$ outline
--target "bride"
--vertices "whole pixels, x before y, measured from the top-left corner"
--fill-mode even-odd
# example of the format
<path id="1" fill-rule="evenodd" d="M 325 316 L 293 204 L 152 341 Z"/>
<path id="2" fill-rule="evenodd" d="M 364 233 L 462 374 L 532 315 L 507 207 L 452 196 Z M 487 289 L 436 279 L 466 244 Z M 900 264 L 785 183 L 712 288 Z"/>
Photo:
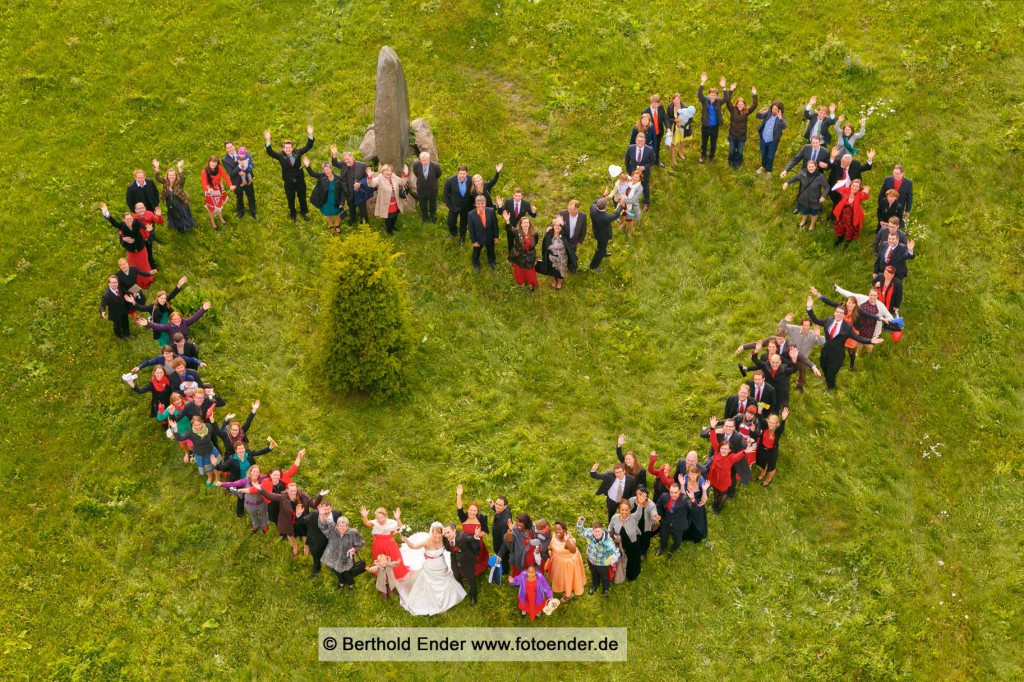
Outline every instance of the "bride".
<path id="1" fill-rule="evenodd" d="M 401 549 L 404 564 L 411 569 L 409 576 L 397 583 L 401 606 L 413 615 L 435 615 L 450 609 L 465 598 L 467 594 L 452 574 L 447 553 L 444 548 L 442 524 L 435 522 L 430 525 L 430 533 L 417 533 L 406 539 Z"/>

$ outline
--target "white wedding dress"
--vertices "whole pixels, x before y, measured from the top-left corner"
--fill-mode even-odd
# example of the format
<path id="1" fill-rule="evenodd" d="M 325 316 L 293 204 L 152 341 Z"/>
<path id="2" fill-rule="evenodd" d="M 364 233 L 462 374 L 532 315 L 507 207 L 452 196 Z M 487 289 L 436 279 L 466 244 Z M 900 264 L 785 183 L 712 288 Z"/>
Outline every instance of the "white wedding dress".
<path id="1" fill-rule="evenodd" d="M 407 544 L 403 544 L 400 549 L 404 564 L 410 568 L 410 573 L 406 578 L 397 582 L 397 590 L 399 594 L 401 606 L 413 615 L 433 615 L 441 613 L 451 608 L 463 600 L 468 595 L 452 574 L 448 554 L 443 548 L 435 550 L 411 549 Z M 428 533 L 417 533 L 407 539 L 415 543 L 426 541 Z"/>

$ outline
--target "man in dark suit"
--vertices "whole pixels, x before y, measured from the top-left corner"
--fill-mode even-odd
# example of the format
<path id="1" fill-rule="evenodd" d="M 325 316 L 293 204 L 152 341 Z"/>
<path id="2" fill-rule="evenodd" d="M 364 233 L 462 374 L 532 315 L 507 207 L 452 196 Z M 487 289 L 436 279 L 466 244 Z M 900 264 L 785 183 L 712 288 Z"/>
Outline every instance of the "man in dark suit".
<path id="1" fill-rule="evenodd" d="M 845 321 L 845 311 L 843 306 L 835 308 L 833 318 L 826 320 L 815 316 L 813 309 L 813 298 L 808 295 L 806 308 L 809 317 L 814 324 L 821 325 L 825 338 L 825 343 L 821 349 L 819 362 L 826 380 L 825 395 L 836 388 L 836 376 L 843 365 L 846 354 L 845 341 L 850 338 L 862 344 L 879 344 L 884 340 L 880 337 L 868 338 L 857 335 L 851 325 Z"/>
<path id="2" fill-rule="evenodd" d="M 880 276 L 888 265 L 893 267 L 897 278 L 903 280 L 908 276 L 907 261 L 915 257 L 914 250 L 915 244 L 914 240 L 909 240 L 906 245 L 900 243 L 898 235 L 890 233 L 887 237 L 886 247 L 880 247 L 874 266 L 873 273 Z"/>
<path id="3" fill-rule="evenodd" d="M 154 182 L 146 177 L 144 171 L 137 168 L 134 172 L 134 180 L 128 186 L 126 192 L 126 203 L 129 210 L 133 211 L 137 203 L 142 202 L 148 211 L 155 211 L 159 206 L 159 192 Z"/>
<path id="4" fill-rule="evenodd" d="M 605 497 L 606 507 L 608 514 L 608 521 L 617 512 L 619 503 L 624 499 L 628 499 L 635 496 L 637 487 L 636 480 L 633 476 L 627 474 L 623 462 L 615 462 L 612 472 L 598 473 L 599 463 L 595 462 L 590 471 L 590 476 L 601 481 L 595 495 Z"/>
<path id="5" fill-rule="evenodd" d="M 773 354 L 766 363 L 757 358 L 754 363 L 764 374 L 764 380 L 774 390 L 775 402 L 771 403 L 770 413 L 778 414 L 782 408 L 788 406 L 790 391 L 790 379 L 791 375 L 798 373 L 799 351 L 795 346 L 790 345 L 787 350 L 788 362 L 783 363 L 782 354 Z"/>
<path id="6" fill-rule="evenodd" d="M 514 230 L 518 225 L 523 216 L 536 217 L 537 212 L 530 202 L 523 198 L 523 189 L 516 187 L 513 193 L 513 197 L 504 201 L 501 211 L 502 215 L 507 214 L 509 219 L 508 226 Z M 510 230 L 507 235 L 509 252 L 511 251 L 514 241 L 514 235 Z"/>
<path id="7" fill-rule="evenodd" d="M 816 135 L 812 137 L 809 144 L 803 146 L 779 175 L 780 179 L 785 177 L 789 171 L 798 166 L 801 169 L 805 168 L 808 161 L 813 161 L 818 164 L 819 169 L 828 169 L 830 163 L 829 158 L 830 156 L 827 147 L 823 146 L 821 137 Z"/>
<path id="8" fill-rule="evenodd" d="M 448 210 L 447 224 L 451 238 L 458 234 L 460 243 L 464 243 L 467 230 L 468 213 L 473 207 L 470 196 L 471 182 L 468 176 L 468 168 L 464 166 L 459 166 L 457 174 L 447 179 L 443 187 L 442 198 Z"/>
<path id="9" fill-rule="evenodd" d="M 303 509 L 301 514 L 297 514 L 297 521 L 306 527 L 306 542 L 309 547 L 313 562 L 311 575 L 316 576 L 321 572 L 321 559 L 329 543 L 329 539 L 320 528 L 318 522 L 320 517 L 327 519 L 333 527 L 341 516 L 341 512 L 332 509 L 330 502 L 322 501 L 316 509 Z"/>
<path id="10" fill-rule="evenodd" d="M 903 219 L 907 218 L 911 212 L 913 196 L 913 186 L 912 181 L 904 176 L 904 168 L 900 163 L 894 166 L 892 175 L 886 177 L 878 194 L 878 204 L 881 208 L 886 202 L 886 192 L 890 189 L 895 189 L 898 194 L 897 202 L 903 205 Z"/>
<path id="11" fill-rule="evenodd" d="M 225 154 L 222 159 L 222 164 L 229 177 L 231 185 L 233 185 L 236 198 L 236 217 L 241 219 L 244 215 L 244 209 L 243 196 L 248 200 L 249 212 L 253 219 L 257 218 L 254 190 L 252 182 L 243 184 L 243 179 L 235 146 L 231 140 L 225 142 Z"/>
<path id="12" fill-rule="evenodd" d="M 431 162 L 429 152 L 421 152 L 419 156 L 419 162 L 413 165 L 412 173 L 416 181 L 416 193 L 423 223 L 436 223 L 437 198 L 439 190 L 439 180 L 442 170 L 438 163 Z"/>
<path id="13" fill-rule="evenodd" d="M 656 94 L 651 96 L 650 101 L 650 106 L 643 110 L 642 114 L 645 113 L 651 117 L 651 129 L 652 133 L 650 141 L 653 153 L 653 163 L 661 167 L 665 166 L 660 161 L 660 145 L 665 133 L 667 127 L 671 122 L 667 120 L 667 115 L 665 109 L 661 104 L 660 95 Z"/>
<path id="14" fill-rule="evenodd" d="M 873 254 L 877 257 L 879 252 L 885 249 L 888 242 L 888 238 L 889 234 L 895 234 L 900 244 L 907 244 L 908 240 L 906 233 L 900 227 L 900 221 L 897 216 L 893 216 L 886 223 L 881 223 L 873 241 L 872 248 Z"/>
<path id="15" fill-rule="evenodd" d="M 355 225 L 357 208 L 362 222 L 368 224 L 369 220 L 366 203 L 356 205 L 355 198 L 355 184 L 368 178 L 366 164 L 355 160 L 351 152 L 343 152 L 341 162 L 337 159 L 338 153 L 336 145 L 331 145 L 330 150 L 332 157 L 332 165 L 340 170 L 340 176 L 345 190 L 349 216 L 349 225 Z"/>
<path id="16" fill-rule="evenodd" d="M 295 149 L 291 140 L 285 140 L 282 145 L 282 152 L 275 152 L 271 146 L 271 131 L 264 130 L 265 146 L 268 155 L 278 161 L 281 165 L 282 177 L 288 203 L 290 216 L 293 221 L 297 221 L 297 216 L 295 202 L 298 197 L 299 209 L 304 221 L 309 221 L 308 213 L 305 178 L 301 157 L 312 148 L 314 142 L 312 125 L 306 125 L 307 141 L 303 147 Z"/>
<path id="17" fill-rule="evenodd" d="M 811 111 L 817 101 L 817 96 L 812 96 L 803 113 L 803 117 L 809 121 L 803 136 L 809 143 L 813 136 L 819 136 L 826 148 L 831 144 L 831 128 L 835 123 L 834 116 L 837 104 L 833 103 L 826 108 L 824 105 L 817 107 L 816 111 Z"/>
<path id="18" fill-rule="evenodd" d="M 681 544 L 683 535 L 688 528 L 687 511 L 688 501 L 681 496 L 679 483 L 673 482 L 667 493 L 663 493 L 657 504 L 660 526 L 660 546 L 655 556 L 660 556 L 667 551 L 670 560 Z M 673 544 L 669 548 L 669 538 Z"/>
<path id="19" fill-rule="evenodd" d="M 750 396 L 750 387 L 745 383 L 739 386 L 737 393 L 728 397 L 725 403 L 724 414 L 732 416 L 743 413 L 748 405 L 755 404 Z"/>
<path id="20" fill-rule="evenodd" d="M 114 333 L 117 338 L 127 342 L 130 338 L 129 311 L 146 309 L 146 307 L 136 304 L 130 293 L 122 291 L 119 287 L 117 277 L 112 275 L 108 279 L 108 288 L 102 293 L 99 311 L 102 317 L 112 322 Z"/>
<path id="21" fill-rule="evenodd" d="M 612 225 L 619 217 L 624 209 L 625 199 L 620 199 L 615 213 L 606 213 L 608 198 L 603 195 L 594 201 L 590 208 L 590 216 L 594 237 L 597 242 L 597 246 L 589 268 L 594 271 L 599 272 L 603 271 L 600 266 L 602 259 L 607 255 L 607 245 L 612 237 Z"/>
<path id="22" fill-rule="evenodd" d="M 830 166 L 828 181 L 833 206 L 841 200 L 842 196 L 837 190 L 837 183 L 844 183 L 840 187 L 849 185 L 854 179 L 862 179 L 862 173 L 872 169 L 875 150 L 871 148 L 867 154 L 867 163 L 863 164 L 850 154 L 844 154 L 841 158 L 837 159 L 839 152 L 839 147 L 833 147 L 829 160 Z"/>
<path id="23" fill-rule="evenodd" d="M 777 413 L 779 408 L 776 403 L 776 396 L 774 388 L 766 381 L 764 372 L 760 369 L 756 369 L 753 373 L 753 378 L 746 383 L 750 389 L 750 395 L 754 405 L 766 404 L 768 413 Z"/>
<path id="24" fill-rule="evenodd" d="M 578 268 L 577 248 L 586 239 L 587 225 L 587 217 L 579 211 L 580 203 L 577 199 L 569 200 L 566 210 L 561 211 L 557 214 L 563 221 L 563 232 L 567 237 L 569 246 L 568 261 L 568 268 L 571 273 L 577 272 Z"/>
<path id="25" fill-rule="evenodd" d="M 479 525 L 475 530 L 473 535 L 456 529 L 456 525 L 448 523 L 444 527 L 444 547 L 451 553 L 452 563 L 452 571 L 459 583 L 464 586 L 468 584 L 468 595 L 472 606 L 476 606 L 477 592 L 477 587 L 475 570 L 476 562 L 480 549 L 481 537 L 483 533 Z"/>
<path id="26" fill-rule="evenodd" d="M 486 501 L 494 513 L 491 529 L 505 529 L 512 518 L 512 512 L 507 497 L 503 496 L 499 496 L 493 500 Z M 500 532 L 496 530 L 492 533 L 493 552 L 502 562 L 505 567 L 509 567 L 510 549 L 504 539 L 504 532 Z"/>
<path id="27" fill-rule="evenodd" d="M 654 162 L 654 153 L 650 146 L 646 144 L 646 135 L 638 132 L 635 144 L 629 146 L 626 151 L 624 164 L 626 175 L 631 176 L 638 167 L 642 172 L 643 202 L 643 210 L 647 211 L 650 201 L 650 170 Z"/>
<path id="28" fill-rule="evenodd" d="M 472 263 L 476 272 L 480 272 L 480 254 L 482 249 L 486 249 L 488 262 L 491 269 L 494 270 L 496 266 L 495 245 L 498 240 L 498 232 L 497 219 L 494 209 L 486 207 L 486 198 L 482 194 L 475 197 L 475 208 L 468 218 L 470 238 L 473 246 Z"/>

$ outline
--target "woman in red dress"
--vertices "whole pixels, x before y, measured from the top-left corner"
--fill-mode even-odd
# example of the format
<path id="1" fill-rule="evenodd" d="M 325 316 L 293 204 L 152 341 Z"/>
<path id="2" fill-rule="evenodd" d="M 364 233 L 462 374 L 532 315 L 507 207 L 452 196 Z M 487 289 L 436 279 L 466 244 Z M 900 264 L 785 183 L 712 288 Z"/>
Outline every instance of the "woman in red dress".
<path id="1" fill-rule="evenodd" d="M 470 502 L 465 511 L 463 507 L 463 485 L 457 484 L 456 491 L 457 514 L 461 524 L 461 530 L 467 534 L 474 535 L 478 527 L 484 535 L 489 533 L 487 517 L 480 513 L 480 508 L 477 502 Z M 474 571 L 478 576 L 486 572 L 489 568 L 489 553 L 485 542 L 481 540 Z"/>
<path id="2" fill-rule="evenodd" d="M 118 230 L 118 238 L 121 245 L 125 250 L 125 257 L 128 267 L 135 268 L 137 272 L 146 274 L 137 276 L 137 284 L 140 289 L 147 289 L 153 282 L 153 277 L 149 275 L 153 270 L 150 263 L 146 249 L 146 240 L 149 235 L 145 225 L 129 212 L 124 213 L 122 222 L 117 220 L 110 214 L 106 203 L 100 203 L 100 209 L 105 219 Z M 122 266 L 120 271 L 127 273 L 127 269 Z"/>
<path id="3" fill-rule="evenodd" d="M 228 196 L 226 188 L 235 189 L 225 171 L 221 166 L 219 158 L 215 155 L 211 155 L 201 174 L 201 182 L 204 192 L 204 200 L 210 222 L 213 229 L 217 229 L 216 218 L 220 220 L 221 225 L 225 225 L 222 210 Z"/>
<path id="4" fill-rule="evenodd" d="M 531 292 L 535 291 L 539 285 L 536 274 L 535 267 L 537 259 L 536 254 L 536 249 L 538 241 L 538 234 L 529 216 L 523 216 L 516 227 L 512 227 L 510 214 L 506 211 L 502 214 L 506 224 L 506 229 L 509 233 L 512 245 L 507 260 L 512 263 L 515 283 L 521 288 L 528 286 Z"/>
<path id="5" fill-rule="evenodd" d="M 861 204 L 869 195 L 869 188 L 863 187 L 860 179 L 853 179 L 848 187 L 842 187 L 838 191 L 842 198 L 835 206 L 833 213 L 835 220 L 834 230 L 836 238 L 833 246 L 837 246 L 845 241 L 844 248 L 848 246 L 850 242 L 858 237 L 864 223 L 864 212 Z"/>
<path id="6" fill-rule="evenodd" d="M 509 583 L 518 586 L 518 606 L 523 616 L 528 616 L 532 622 L 543 610 L 549 598 L 553 598 L 553 593 L 546 579 L 537 569 L 536 565 L 530 565 L 524 572 L 515 577 L 509 577 Z"/>
<path id="7" fill-rule="evenodd" d="M 375 510 L 375 520 L 368 519 L 368 508 L 363 505 L 360 509 L 363 524 L 371 529 L 373 539 L 371 547 L 372 560 L 374 563 L 379 555 L 385 554 L 393 561 L 398 562 L 394 569 L 394 575 L 397 580 L 401 580 L 406 577 L 410 569 L 404 564 L 400 550 L 393 535 L 401 529 L 401 510 L 396 508 L 392 519 L 387 519 L 387 510 L 382 507 Z"/>

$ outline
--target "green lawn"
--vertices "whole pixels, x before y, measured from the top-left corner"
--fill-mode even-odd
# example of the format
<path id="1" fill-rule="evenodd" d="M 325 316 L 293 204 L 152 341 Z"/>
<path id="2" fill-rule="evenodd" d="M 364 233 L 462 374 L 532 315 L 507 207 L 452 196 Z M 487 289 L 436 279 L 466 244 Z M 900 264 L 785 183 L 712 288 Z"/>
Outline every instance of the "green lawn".
<path id="1" fill-rule="evenodd" d="M 212 379 L 236 413 L 263 399 L 253 435 L 273 435 L 282 447 L 263 462 L 278 465 L 309 449 L 299 480 L 310 491 L 323 487 L 351 518 L 361 504 L 401 506 L 412 527 L 453 517 L 455 483 L 464 482 L 469 499 L 508 494 L 515 509 L 552 519 L 602 512 L 587 470 L 595 460 L 611 465 L 616 434 L 626 432 L 633 448 L 675 457 L 698 445 L 696 432 L 738 382 L 732 350 L 802 308 L 808 284 L 865 290 L 871 264 L 869 240 L 836 254 L 827 230 L 799 234 L 778 181 L 755 177 L 756 141 L 741 172 L 718 165 L 687 164 L 654 173 L 652 206 L 632 244 L 616 237 L 605 274 L 575 276 L 560 295 L 515 291 L 509 266 L 474 276 L 467 251 L 444 240 L 443 229 L 404 219 L 393 242 L 409 286 L 418 342 L 409 398 L 394 406 L 328 395 L 317 375 L 318 268 L 329 236 L 320 221 L 293 226 L 259 131 L 298 139 L 307 121 L 317 126 L 313 160 L 325 159 L 329 143 L 354 148 L 371 119 L 376 55 L 381 43 L 396 47 L 409 82 L 411 114 L 431 120 L 446 172 L 463 162 L 486 176 L 503 160 L 500 196 L 521 184 L 547 217 L 573 196 L 587 203 L 608 185 L 606 166 L 620 162 L 631 124 L 653 90 L 691 102 L 702 69 L 786 102 L 790 125 L 779 153 L 780 168 L 798 146 L 801 106 L 812 93 L 854 119 L 860 107 L 884 98 L 895 112 L 871 117 L 863 146 L 879 150 L 867 182 L 874 190 L 897 161 L 915 182 L 918 253 L 905 295 L 906 336 L 840 376 L 839 394 L 795 396 L 777 480 L 768 491 L 749 486 L 710 527 L 710 542 L 649 563 L 637 584 L 615 589 L 609 601 L 583 598 L 533 626 L 629 626 L 629 665 L 473 664 L 457 667 L 459 677 L 604 679 L 635 671 L 655 679 L 1022 679 L 1024 434 L 1014 406 L 1024 398 L 1014 365 L 1022 350 L 1021 150 L 1024 10 L 1015 2 L 657 3 L 631 6 L 575 0 L 389 3 L 222 1 L 194 4 L 22 0 L 0 9 L 0 119 L 5 134 L 0 163 L 0 334 L 0 467 L 9 506 L 0 551 L 0 675 L 6 679 L 437 678 L 452 674 L 449 665 L 334 665 L 317 663 L 319 626 L 494 626 L 520 623 L 511 592 L 484 588 L 477 609 L 461 606 L 435 619 L 412 619 L 365 584 L 344 596 L 274 539 L 252 538 L 222 493 L 206 490 L 117 377 L 156 349 L 147 333 L 117 344 L 95 307 L 120 250 L 96 203 L 119 206 L 132 168 L 184 158 L 193 171 L 229 137 L 250 146 L 257 162 L 260 217 L 212 234 L 205 222 L 196 172 L 188 183 L 199 228 L 189 236 L 161 232 L 159 287 L 188 274 L 191 300 L 215 302 L 196 332 Z"/>

